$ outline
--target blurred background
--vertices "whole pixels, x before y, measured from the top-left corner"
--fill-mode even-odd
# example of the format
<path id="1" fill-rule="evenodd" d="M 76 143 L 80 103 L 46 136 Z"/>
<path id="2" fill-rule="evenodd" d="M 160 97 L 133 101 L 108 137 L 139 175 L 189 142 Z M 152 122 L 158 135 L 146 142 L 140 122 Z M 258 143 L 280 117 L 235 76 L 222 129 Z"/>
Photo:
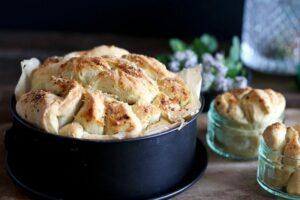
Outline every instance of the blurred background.
<path id="1" fill-rule="evenodd" d="M 50 31 L 76 32 L 83 33 L 108 33 L 156 37 L 177 37 L 190 38 L 205 33 L 209 33 L 222 40 L 230 40 L 233 35 L 240 35 L 241 31 L 244 0 L 238 0 L 225 1 L 215 0 L 153 0 L 149 1 L 133 0 L 115 0 L 105 1 L 101 0 L 69 1 L 50 0 L 52 1 L 40 0 L 18 1 L 12 0 L 10 1 L 2 1 L 0 9 L 0 29 L 11 30 L 27 30 Z"/>

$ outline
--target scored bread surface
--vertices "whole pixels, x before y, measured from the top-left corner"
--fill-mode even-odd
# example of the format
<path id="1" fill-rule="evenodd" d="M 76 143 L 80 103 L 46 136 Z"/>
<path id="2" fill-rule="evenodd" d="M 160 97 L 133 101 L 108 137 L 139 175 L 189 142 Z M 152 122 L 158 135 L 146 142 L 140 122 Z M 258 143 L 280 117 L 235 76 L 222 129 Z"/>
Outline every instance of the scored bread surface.
<path id="1" fill-rule="evenodd" d="M 124 133 L 127 138 L 141 136 L 148 128 L 166 121 L 170 124 L 180 122 L 186 117 L 192 97 L 192 93 L 181 78 L 176 74 L 168 71 L 165 66 L 154 58 L 136 54 L 130 54 L 127 50 L 105 45 L 85 51 L 73 52 L 61 57 L 49 57 L 31 74 L 31 90 L 24 94 L 18 101 L 16 107 L 18 113 L 22 118 L 47 131 L 53 133 L 76 138 L 98 138 L 87 134 L 98 135 L 113 135 L 117 137 L 119 133 Z"/>

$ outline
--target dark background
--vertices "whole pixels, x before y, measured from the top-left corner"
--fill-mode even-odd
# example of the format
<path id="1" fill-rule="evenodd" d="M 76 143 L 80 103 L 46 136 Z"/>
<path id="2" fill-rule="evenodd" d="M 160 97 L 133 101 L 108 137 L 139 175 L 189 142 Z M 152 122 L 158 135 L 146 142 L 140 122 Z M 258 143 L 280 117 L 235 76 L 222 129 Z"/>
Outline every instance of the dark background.
<path id="1" fill-rule="evenodd" d="M 243 8 L 244 0 L 238 0 L 160 0 L 118 0 L 104 1 L 100 0 L 96 1 L 89 0 L 73 1 L 61 1 L 57 0 L 47 1 L 43 0 L 27 1 L 1 1 L 0 12 L 0 30 L 27 30 L 50 31 L 76 32 L 83 33 L 108 33 L 157 37 L 175 37 L 190 38 L 205 33 L 209 33 L 214 35 L 221 40 L 228 40 L 234 35 L 240 35 L 241 29 Z"/>

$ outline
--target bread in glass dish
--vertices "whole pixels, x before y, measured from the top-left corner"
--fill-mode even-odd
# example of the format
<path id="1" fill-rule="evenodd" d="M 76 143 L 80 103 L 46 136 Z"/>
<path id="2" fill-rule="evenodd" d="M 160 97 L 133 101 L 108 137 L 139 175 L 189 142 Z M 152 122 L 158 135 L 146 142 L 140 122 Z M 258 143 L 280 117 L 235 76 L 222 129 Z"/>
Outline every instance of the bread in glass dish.
<path id="1" fill-rule="evenodd" d="M 299 124 L 288 127 L 285 124 L 277 122 L 277 123 L 272 124 L 265 129 L 261 143 L 259 153 L 259 160 L 257 178 L 258 182 L 263 188 L 272 193 L 280 197 L 292 199 L 297 199 L 300 195 L 300 128 Z"/>
<path id="2" fill-rule="evenodd" d="M 260 137 L 266 127 L 275 122 L 282 122 L 284 118 L 284 111 L 286 103 L 283 95 L 271 89 L 258 89 L 247 87 L 248 88 L 234 90 L 217 96 L 211 105 L 208 115 L 208 142 L 223 156 L 239 159 L 254 159 L 257 157 Z"/>

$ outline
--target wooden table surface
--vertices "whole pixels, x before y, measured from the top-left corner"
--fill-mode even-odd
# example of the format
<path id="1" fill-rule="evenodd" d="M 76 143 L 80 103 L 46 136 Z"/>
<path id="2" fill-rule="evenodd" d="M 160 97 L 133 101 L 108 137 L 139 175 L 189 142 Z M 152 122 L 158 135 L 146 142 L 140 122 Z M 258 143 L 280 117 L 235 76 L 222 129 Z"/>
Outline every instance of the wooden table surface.
<path id="1" fill-rule="evenodd" d="M 42 59 L 49 56 L 56 55 L 62 55 L 70 51 L 86 49 L 102 44 L 113 44 L 127 49 L 132 52 L 136 52 L 154 56 L 161 53 L 168 52 L 168 44 L 167 39 L 159 38 L 145 38 L 125 36 L 119 36 L 110 34 L 100 35 L 87 35 L 70 33 L 28 32 L 17 32 L 1 31 L 0 36 L 0 132 L 0 200 L 5 199 L 28 199 L 26 195 L 15 187 L 7 176 L 4 169 L 4 163 L 5 151 L 3 145 L 3 137 L 2 130 L 9 125 L 11 119 L 11 115 L 9 111 L 9 100 L 13 92 L 14 87 L 20 75 L 20 61 L 27 58 L 36 57 Z M 217 156 L 208 150 L 210 158 L 208 168 L 203 178 L 187 191 L 173 199 L 273 199 L 273 197 L 267 194 L 260 189 L 255 182 L 256 168 L 256 162 L 237 162 L 224 159 Z M 286 97 L 289 117 L 292 120 L 300 119 L 300 111 L 296 108 L 300 108 L 300 93 L 296 86 L 294 77 L 274 76 L 253 72 L 252 86 L 262 88 L 271 88 L 283 93 Z M 206 126 L 206 116 L 202 115 L 199 119 L 199 137 L 204 141 Z"/>

